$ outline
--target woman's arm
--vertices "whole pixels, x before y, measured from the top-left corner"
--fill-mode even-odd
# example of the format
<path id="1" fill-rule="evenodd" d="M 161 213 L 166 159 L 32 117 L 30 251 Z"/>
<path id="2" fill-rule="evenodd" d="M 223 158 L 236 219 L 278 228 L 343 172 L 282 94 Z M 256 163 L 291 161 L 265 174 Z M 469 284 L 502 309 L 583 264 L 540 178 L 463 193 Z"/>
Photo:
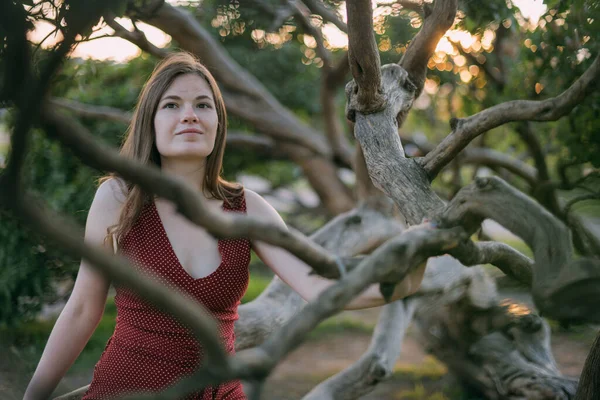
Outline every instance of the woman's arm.
<path id="1" fill-rule="evenodd" d="M 36 370 L 27 388 L 24 399 L 29 400 L 48 399 L 58 384 L 85 346 L 98 324 L 103 314 L 110 282 L 101 274 L 94 269 L 86 260 L 82 260 L 73 290 L 67 303 L 56 322 L 54 326 Z M 108 227 L 116 223 L 120 212 L 120 204 L 116 195 L 117 186 L 115 180 L 109 180 L 100 185 L 93 200 L 87 219 L 85 231 L 85 241 L 88 245 L 97 246 L 103 246 L 106 232 Z M 112 252 L 112 242 L 106 244 L 107 250 Z"/>
<path id="2" fill-rule="evenodd" d="M 309 274 L 313 269 L 301 260 L 285 250 L 259 241 L 253 241 L 253 249 L 262 261 L 267 265 L 285 282 L 289 285 L 307 301 L 313 300 L 324 290 L 336 281 Z M 259 195 L 250 190 L 245 189 L 248 215 L 263 221 L 267 221 L 282 228 L 287 229 L 286 225 L 275 209 Z M 392 301 L 400 299 L 415 293 L 418 289 L 421 283 L 425 269 L 425 263 L 407 276 L 404 280 L 397 284 L 392 297 Z M 345 309 L 359 309 L 380 306 L 386 303 L 379 290 L 379 284 L 370 286 L 363 292 L 347 305 Z"/>

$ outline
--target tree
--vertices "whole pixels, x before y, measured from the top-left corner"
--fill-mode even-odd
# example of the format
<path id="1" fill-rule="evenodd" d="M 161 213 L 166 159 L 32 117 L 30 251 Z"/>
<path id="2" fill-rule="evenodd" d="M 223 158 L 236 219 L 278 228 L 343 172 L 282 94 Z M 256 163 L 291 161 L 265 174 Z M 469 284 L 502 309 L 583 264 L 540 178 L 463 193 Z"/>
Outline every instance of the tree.
<path id="1" fill-rule="evenodd" d="M 189 324 L 210 353 L 211 362 L 173 390 L 184 390 L 235 377 L 252 381 L 252 396 L 258 397 L 263 380 L 271 370 L 318 322 L 338 311 L 368 284 L 379 283 L 384 296 L 415 266 L 435 255 L 452 254 L 429 260 L 426 277 L 418 296 L 385 305 L 369 351 L 351 368 L 317 386 L 306 398 L 356 398 L 389 374 L 398 353 L 402 336 L 413 315 L 429 349 L 460 377 L 492 398 L 573 398 L 577 383 L 560 375 L 548 346 L 548 326 L 534 313 L 517 314 L 510 306 L 498 304 L 494 283 L 479 269 L 464 266 L 490 263 L 531 288 L 538 309 L 547 316 L 559 319 L 597 322 L 596 291 L 599 268 L 596 238 L 569 218 L 559 204 L 549 175 L 540 171 L 545 163 L 535 135 L 525 126 L 522 135 L 536 160 L 537 172 L 503 154 L 468 150 L 475 162 L 505 169 L 543 186 L 533 193 L 543 206 L 497 177 L 481 178 L 459 190 L 447 205 L 432 189 L 431 182 L 474 139 L 493 128 L 512 121 L 553 121 L 568 114 L 594 94 L 600 61 L 591 59 L 581 76 L 568 82 L 556 96 L 540 100 L 517 100 L 493 105 L 470 116 L 450 120 L 451 134 L 422 157 L 407 158 L 398 131 L 425 85 L 427 66 L 440 39 L 456 20 L 457 1 L 426 3 L 397 2 L 406 9 L 420 14 L 420 28 L 397 63 L 381 67 L 370 1 L 347 2 L 348 25 L 343 24 L 328 3 L 306 0 L 271 9 L 275 26 L 293 16 L 298 29 L 311 36 L 322 65 L 321 96 L 325 136 L 300 121 L 268 92 L 262 84 L 231 58 L 223 48 L 189 12 L 160 1 L 130 2 L 125 10 L 112 3 L 58 8 L 56 25 L 66 37 L 41 65 L 39 77 L 33 74 L 25 36 L 29 19 L 41 18 L 38 9 L 11 3 L 6 5 L 2 69 L 8 77 L 2 87 L 2 98 L 17 109 L 8 164 L 0 177 L 1 204 L 39 232 L 50 237 L 76 257 L 86 257 L 115 280 L 133 286 Z M 170 34 L 179 46 L 198 55 L 219 81 L 229 111 L 272 140 L 267 143 L 299 165 L 326 207 L 337 216 L 307 240 L 293 231 L 283 232 L 247 218 L 208 214 L 200 197 L 151 170 L 121 159 L 98 142 L 74 118 L 58 111 L 59 106 L 79 113 L 120 115 L 114 111 L 48 100 L 44 96 L 60 63 L 80 33 L 86 38 L 100 16 L 120 35 L 160 58 L 169 50 L 153 47 L 138 30 L 131 32 L 116 23 L 114 16 L 124 14 L 155 26 Z M 236 331 L 238 354 L 228 359 L 219 344 L 211 321 L 204 311 L 191 307 L 178 296 L 133 275 L 124 261 L 83 245 L 77 230 L 49 211 L 25 190 L 21 172 L 33 115 L 38 116 L 41 128 L 96 169 L 116 172 L 152 192 L 177 202 L 186 217 L 219 236 L 245 235 L 284 247 L 310 264 L 317 274 L 340 281 L 307 306 L 276 278 L 257 300 L 241 307 Z M 484 218 L 493 218 L 523 238 L 534 251 L 534 262 L 509 246 L 494 242 L 469 240 Z M 330 22 L 349 33 L 349 54 L 335 61 L 311 15 Z M 346 114 L 357 142 L 354 154 L 335 114 L 334 90 L 344 82 L 348 67 L 355 79 L 346 85 Z M 352 166 L 357 176 L 356 199 L 335 173 L 339 165 Z M 414 229 L 402 233 L 405 224 L 393 218 L 396 208 L 409 226 L 428 216 L 440 229 Z M 239 4 L 225 4 L 224 17 L 237 16 Z M 573 255 L 570 233 L 575 235 L 580 258 Z M 590 361 L 583 374 L 592 376 L 597 367 Z M 582 391 L 598 390 L 583 377 Z M 26 81 L 26 95 L 15 90 Z M 593 1 L 582 6 L 596 12 Z M 574 161 L 588 161 L 589 155 Z"/>

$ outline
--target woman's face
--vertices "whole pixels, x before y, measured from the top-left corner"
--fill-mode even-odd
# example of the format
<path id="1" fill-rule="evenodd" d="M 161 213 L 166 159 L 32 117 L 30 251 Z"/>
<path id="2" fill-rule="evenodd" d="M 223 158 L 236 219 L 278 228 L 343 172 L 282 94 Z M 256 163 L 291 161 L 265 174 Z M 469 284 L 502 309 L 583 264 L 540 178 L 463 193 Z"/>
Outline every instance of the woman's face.
<path id="1" fill-rule="evenodd" d="M 209 85 L 205 79 L 195 74 L 185 74 L 177 77 L 160 98 L 154 120 L 154 125 L 156 136 L 156 146 L 162 158 L 204 159 L 213 152 L 218 126 L 218 117 L 212 92 Z"/>

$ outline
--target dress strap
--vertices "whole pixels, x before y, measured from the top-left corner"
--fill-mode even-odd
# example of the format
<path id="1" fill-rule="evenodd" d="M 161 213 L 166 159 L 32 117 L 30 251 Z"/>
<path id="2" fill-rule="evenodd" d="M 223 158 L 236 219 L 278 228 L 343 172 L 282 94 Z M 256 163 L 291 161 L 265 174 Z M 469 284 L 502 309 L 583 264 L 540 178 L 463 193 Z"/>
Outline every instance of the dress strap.
<path id="1" fill-rule="evenodd" d="M 114 234 L 111 234 L 112 241 L 113 245 L 113 251 L 116 256 L 117 253 L 117 242 L 116 238 Z"/>

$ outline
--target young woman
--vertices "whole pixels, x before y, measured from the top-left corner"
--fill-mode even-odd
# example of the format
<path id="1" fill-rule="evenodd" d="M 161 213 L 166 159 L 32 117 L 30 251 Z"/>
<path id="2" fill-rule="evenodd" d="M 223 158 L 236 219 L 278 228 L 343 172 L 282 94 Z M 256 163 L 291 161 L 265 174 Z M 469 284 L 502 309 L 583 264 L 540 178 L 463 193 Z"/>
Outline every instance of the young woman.
<path id="1" fill-rule="evenodd" d="M 129 258 L 134 266 L 174 290 L 178 290 L 205 306 L 217 320 L 224 345 L 228 353 L 234 353 L 234 323 L 237 318 L 237 308 L 248 284 L 250 248 L 278 275 L 305 299 L 309 301 L 334 282 L 315 276 L 309 276 L 310 267 L 284 250 L 261 242 L 244 239 L 216 240 L 202 228 L 191 223 L 176 212 L 175 205 L 168 200 L 152 196 L 114 176 L 103 178 L 90 208 L 85 231 L 85 241 L 91 245 L 102 245 Z M 226 139 L 226 112 L 221 94 L 214 79 L 205 67 L 189 53 L 177 53 L 164 60 L 157 66 L 141 93 L 121 154 L 144 163 L 159 166 L 164 173 L 179 179 L 205 196 L 208 206 L 215 211 L 240 212 L 285 228 L 285 224 L 275 210 L 260 196 L 254 192 L 223 180 L 220 175 Z M 126 288 L 117 286 L 115 301 L 118 313 L 116 328 L 95 368 L 93 379 L 84 399 L 106 399 L 133 392 L 158 392 L 195 371 L 202 360 L 202 349 L 189 332 L 173 318 L 157 310 Z M 102 316 L 110 282 L 83 259 L 73 291 L 50 336 L 43 354 L 25 394 L 25 400 L 47 399 L 85 346 Z M 235 381 L 208 388 L 188 397 L 195 399 L 245 399 L 240 382 Z M 420 285 L 424 270 L 424 265 L 398 285 L 393 298 L 398 299 L 414 293 Z M 374 307 L 385 302 L 374 284 L 351 303 L 348 308 Z"/>

